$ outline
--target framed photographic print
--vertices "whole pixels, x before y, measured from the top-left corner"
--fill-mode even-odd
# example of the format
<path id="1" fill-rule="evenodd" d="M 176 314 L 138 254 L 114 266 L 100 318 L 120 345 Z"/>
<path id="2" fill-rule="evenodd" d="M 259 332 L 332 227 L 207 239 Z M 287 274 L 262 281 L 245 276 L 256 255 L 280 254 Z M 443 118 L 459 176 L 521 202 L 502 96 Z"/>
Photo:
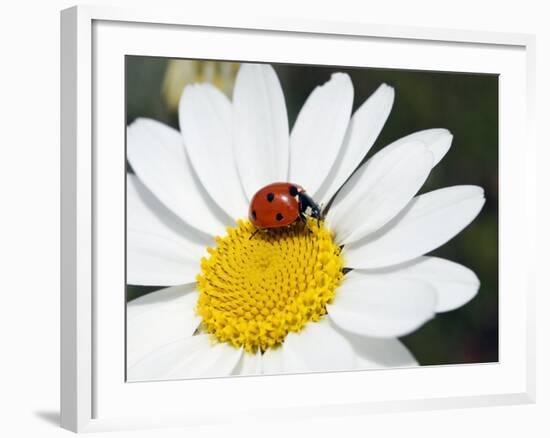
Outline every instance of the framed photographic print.
<path id="1" fill-rule="evenodd" d="M 534 42 L 532 36 L 367 25 L 205 17 L 77 6 L 62 12 L 62 426 L 75 431 L 195 424 L 241 419 L 315 415 L 320 413 L 367 412 L 530 402 L 534 401 L 533 286 L 529 276 L 534 238 L 534 146 L 531 135 Z"/>

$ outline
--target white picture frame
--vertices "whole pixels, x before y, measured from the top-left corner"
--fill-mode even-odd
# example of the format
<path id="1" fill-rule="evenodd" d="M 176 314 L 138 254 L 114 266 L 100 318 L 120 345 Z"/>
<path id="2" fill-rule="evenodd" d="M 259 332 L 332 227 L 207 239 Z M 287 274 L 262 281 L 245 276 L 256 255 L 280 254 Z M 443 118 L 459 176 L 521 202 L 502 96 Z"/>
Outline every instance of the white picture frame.
<path id="1" fill-rule="evenodd" d="M 77 6 L 61 12 L 61 221 L 61 426 L 76 432 L 198 424 L 265 418 L 353 414 L 527 403 L 535 402 L 534 286 L 533 282 L 535 231 L 535 143 L 533 139 L 534 77 L 535 36 L 529 35 L 380 25 L 234 16 L 230 17 L 205 16 L 157 10 L 130 10 L 105 7 Z M 332 58 L 336 64 L 345 65 L 351 54 L 337 48 L 372 47 L 372 66 L 488 72 L 501 74 L 500 125 L 500 259 L 500 363 L 338 373 L 254 377 L 126 384 L 119 366 L 124 329 L 123 296 L 105 295 L 111 284 L 120 282 L 120 261 L 115 259 L 124 230 L 119 205 L 124 186 L 123 160 L 124 154 L 123 92 L 118 88 L 124 77 L 120 73 L 125 54 L 298 62 L 302 50 L 309 47 L 311 64 Z M 175 37 L 193 37 L 194 44 L 184 52 L 172 42 Z M 289 401 L 284 393 L 291 387 L 310 392 Z M 217 391 L 219 402 L 207 405 L 203 394 Z M 113 155 L 97 148 L 107 140 L 114 142 Z M 222 408 L 238 390 L 239 394 L 229 410 Z M 350 390 L 368 384 L 369 392 Z M 323 391 L 314 390 L 322 377 Z M 210 42 L 228 40 L 227 46 Z M 260 394 L 270 393 L 269 403 Z"/>

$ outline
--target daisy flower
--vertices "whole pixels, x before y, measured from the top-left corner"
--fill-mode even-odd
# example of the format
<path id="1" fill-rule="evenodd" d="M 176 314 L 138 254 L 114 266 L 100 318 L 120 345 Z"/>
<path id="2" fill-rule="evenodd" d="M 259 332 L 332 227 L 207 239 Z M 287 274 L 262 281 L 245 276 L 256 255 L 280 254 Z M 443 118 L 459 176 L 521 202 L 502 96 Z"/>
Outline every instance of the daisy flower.
<path id="1" fill-rule="evenodd" d="M 185 86 L 194 82 L 208 82 L 214 85 L 228 95 L 232 92 L 235 78 L 239 64 L 235 63 L 200 60 L 184 60 L 172 59 L 168 60 L 166 70 L 162 84 L 162 95 L 167 108 L 171 111 L 177 111 L 182 91 Z"/>
<path id="2" fill-rule="evenodd" d="M 179 131 L 150 119 L 137 119 L 127 129 L 127 157 L 135 174 L 127 174 L 127 284 L 165 287 L 127 303 L 127 376 L 130 381 L 250 374 L 268 374 L 415 366 L 418 362 L 397 338 L 412 332 L 439 313 L 458 308 L 474 297 L 480 285 L 475 273 L 460 264 L 424 255 L 449 241 L 475 218 L 484 204 L 484 191 L 476 186 L 453 186 L 417 195 L 433 167 L 446 155 L 453 137 L 446 129 L 429 129 L 401 138 L 361 163 L 383 127 L 393 105 L 394 89 L 384 83 L 352 114 L 353 86 L 348 74 L 337 73 L 310 94 L 290 132 L 282 87 L 272 66 L 243 63 L 238 72 L 231 101 L 210 83 L 185 86 L 179 105 Z M 277 181 L 288 181 L 303 186 L 316 202 L 329 207 L 322 222 L 311 220 L 251 236 L 255 229 L 247 218 L 250 200 L 261 187 Z"/>

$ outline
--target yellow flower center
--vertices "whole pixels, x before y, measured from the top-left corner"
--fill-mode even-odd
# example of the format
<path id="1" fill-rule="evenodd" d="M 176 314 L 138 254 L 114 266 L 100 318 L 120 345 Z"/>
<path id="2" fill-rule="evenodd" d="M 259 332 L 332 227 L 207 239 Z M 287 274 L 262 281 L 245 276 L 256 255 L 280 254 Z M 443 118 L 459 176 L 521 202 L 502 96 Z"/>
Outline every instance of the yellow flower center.
<path id="1" fill-rule="evenodd" d="M 301 222 L 291 226 L 257 233 L 251 237 L 256 228 L 248 221 L 239 221 L 236 227 L 229 227 L 226 237 L 216 237 L 217 247 L 208 249 L 210 256 L 201 260 L 201 273 L 197 276 L 199 295 L 197 311 L 203 320 L 202 327 L 220 341 L 228 343 L 238 348 L 243 347 L 250 352 L 263 351 L 281 344 L 289 332 L 299 332 L 308 322 L 317 321 L 326 313 L 326 304 L 332 300 L 343 277 L 343 260 L 338 246 L 334 244 L 331 234 L 322 223 L 318 226 L 316 220 L 308 219 L 307 229 Z"/>

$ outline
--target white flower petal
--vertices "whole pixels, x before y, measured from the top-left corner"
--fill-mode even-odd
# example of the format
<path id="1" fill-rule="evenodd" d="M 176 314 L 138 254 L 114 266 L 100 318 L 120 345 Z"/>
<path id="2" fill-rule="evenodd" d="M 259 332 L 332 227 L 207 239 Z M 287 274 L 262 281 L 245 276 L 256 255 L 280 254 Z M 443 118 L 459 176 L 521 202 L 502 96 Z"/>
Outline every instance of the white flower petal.
<path id="1" fill-rule="evenodd" d="M 342 144 L 350 118 L 353 102 L 353 86 L 351 80 L 347 74 L 335 73 L 328 82 L 315 88 L 302 107 L 292 130 L 290 138 L 290 153 L 289 180 L 301 185 L 314 196 L 329 172 L 337 156 Z"/>
<path id="2" fill-rule="evenodd" d="M 184 222 L 158 200 L 139 180 L 135 175 L 127 174 L 127 229 L 140 233 L 149 234 L 168 239 L 176 243 L 183 248 L 191 256 L 199 258 L 204 255 L 207 246 L 212 246 L 215 241 Z"/>
<path id="3" fill-rule="evenodd" d="M 127 128 L 127 152 L 128 160 L 138 177 L 155 196 L 167 207 L 184 221 L 198 230 L 213 236 L 225 233 L 225 226 L 232 224 L 231 220 L 223 214 L 208 195 L 194 174 L 184 149 L 183 139 L 179 132 L 159 122 L 149 119 L 137 119 Z"/>
<path id="4" fill-rule="evenodd" d="M 339 154 L 325 181 L 315 196 L 318 201 L 326 205 L 331 198 L 350 176 L 368 153 L 382 129 L 388 117 L 393 105 L 395 94 L 394 89 L 386 84 L 382 84 L 355 112 L 351 119 Z"/>
<path id="5" fill-rule="evenodd" d="M 393 149 L 388 153 L 381 151 L 360 167 L 337 195 L 327 215 L 327 225 L 336 231 L 336 244 L 346 244 L 360 239 L 379 229 L 399 213 L 410 201 L 424 183 L 432 169 L 433 155 L 421 141 L 411 141 Z"/>
<path id="6" fill-rule="evenodd" d="M 280 374 L 284 372 L 283 356 L 283 352 L 281 347 L 273 349 L 272 348 L 265 351 L 262 357 L 262 373 L 268 375 L 273 375 Z"/>
<path id="7" fill-rule="evenodd" d="M 166 379 L 167 375 L 179 364 L 187 361 L 193 357 L 197 351 L 209 345 L 209 339 L 208 335 L 198 335 L 196 336 L 188 336 L 158 347 L 154 350 L 150 351 L 136 362 L 127 366 L 127 377 L 128 381 L 159 380 Z"/>
<path id="8" fill-rule="evenodd" d="M 418 366 L 418 362 L 402 342 L 394 338 L 373 338 L 346 332 L 346 337 L 352 346 L 356 355 L 356 362 L 355 369 L 397 368 L 398 367 L 411 367 Z"/>
<path id="9" fill-rule="evenodd" d="M 416 280 L 397 278 L 382 278 L 371 277 L 355 270 L 347 274 L 332 304 L 327 305 L 328 316 L 341 328 L 354 333 L 374 337 L 396 337 L 405 335 L 414 331 L 434 316 L 437 300 L 436 290 L 427 283 Z"/>
<path id="10" fill-rule="evenodd" d="M 400 138 L 382 149 L 379 153 L 389 153 L 397 149 L 401 148 L 403 144 L 406 144 L 412 141 L 421 142 L 425 144 L 427 148 L 431 151 L 434 157 L 433 166 L 435 166 L 444 156 L 450 148 L 453 138 L 453 136 L 447 129 L 435 128 L 415 132 L 404 137 Z"/>
<path id="11" fill-rule="evenodd" d="M 370 277 L 374 277 L 383 279 L 392 278 L 414 279 L 421 280 L 428 283 L 436 289 L 437 293 L 437 301 L 436 312 L 444 312 L 456 309 L 462 306 L 471 300 L 478 293 L 480 282 L 475 273 L 464 266 L 454 262 L 440 258 L 423 256 L 406 263 L 387 268 L 373 270 L 361 271 Z"/>
<path id="12" fill-rule="evenodd" d="M 209 335 L 197 335 L 178 340 L 162 346 L 148 354 L 132 366 L 128 367 L 127 374 L 128 380 L 133 381 L 161 380 L 224 376 L 230 375 L 241 357 L 242 350 L 233 348 L 224 343 L 212 344 Z"/>
<path id="13" fill-rule="evenodd" d="M 242 355 L 238 364 L 232 373 L 235 375 L 257 375 L 262 374 L 262 367 L 263 357 L 259 349 L 255 354 L 249 353 L 245 351 Z"/>
<path id="14" fill-rule="evenodd" d="M 402 138 L 400 141 L 407 141 L 416 140 L 424 142 L 431 151 L 434 157 L 433 167 L 437 165 L 449 150 L 452 144 L 453 136 L 447 129 L 436 128 L 430 129 L 419 131 Z"/>
<path id="15" fill-rule="evenodd" d="M 221 208 L 232 218 L 242 218 L 247 216 L 248 210 L 248 204 L 241 186 L 233 153 L 232 140 L 232 109 L 231 104 L 227 98 L 220 90 L 209 84 L 197 84 L 187 86 L 184 90 L 180 101 L 179 112 L 180 127 L 189 158 L 198 177 L 208 192 Z"/>
<path id="16" fill-rule="evenodd" d="M 234 105 L 234 151 L 241 182 L 246 194 L 249 200 L 262 187 L 270 183 L 280 181 L 286 181 L 288 176 L 289 144 L 288 118 L 283 94 L 280 83 L 275 72 L 271 66 L 260 64 L 242 64 L 238 73 L 235 84 L 233 101 Z"/>
<path id="17" fill-rule="evenodd" d="M 328 318 L 323 318 L 321 321 L 307 324 L 299 333 L 290 332 L 285 339 L 282 348 L 284 372 L 290 373 L 299 372 L 338 371 L 353 369 L 355 356 L 351 346 L 343 334 L 336 330 Z"/>
<path id="18" fill-rule="evenodd" d="M 127 366 L 132 366 L 149 352 L 183 337 L 191 337 L 202 319 L 195 314 L 195 309 L 198 297 L 198 293 L 194 290 L 195 285 L 187 285 L 168 288 L 150 293 L 127 303 Z"/>
<path id="19" fill-rule="evenodd" d="M 437 190 L 415 197 L 407 207 L 395 218 L 375 233 L 344 247 L 343 254 L 347 266 L 359 269 L 370 269 L 390 266 L 411 260 L 441 246 L 452 238 L 468 225 L 479 213 L 485 201 L 482 188 L 475 186 L 455 186 Z"/>
<path id="20" fill-rule="evenodd" d="M 198 377 L 219 377 L 232 375 L 242 356 L 244 350 L 235 348 L 226 343 L 219 343 L 213 344 L 209 335 L 198 335 L 207 337 L 206 341 L 202 341 L 203 347 L 188 359 L 180 363 L 168 373 L 167 377 L 171 379 L 180 379 Z"/>
<path id="21" fill-rule="evenodd" d="M 127 283 L 135 285 L 165 286 L 193 283 L 200 270 L 200 262 L 199 257 L 190 255 L 185 248 L 169 238 L 152 234 L 127 230 Z"/>

